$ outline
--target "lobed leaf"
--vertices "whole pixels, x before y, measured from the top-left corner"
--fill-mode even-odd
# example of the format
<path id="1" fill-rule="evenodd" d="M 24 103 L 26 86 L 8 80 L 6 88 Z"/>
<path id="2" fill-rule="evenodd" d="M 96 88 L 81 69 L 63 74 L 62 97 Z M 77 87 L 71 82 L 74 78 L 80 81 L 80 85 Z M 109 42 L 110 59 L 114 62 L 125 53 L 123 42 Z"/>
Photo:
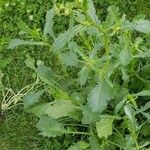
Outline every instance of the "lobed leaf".
<path id="1" fill-rule="evenodd" d="M 77 66 L 78 64 L 78 58 L 77 54 L 72 51 L 69 51 L 69 52 L 61 54 L 63 61 L 66 66 Z"/>
<path id="2" fill-rule="evenodd" d="M 90 93 L 88 99 L 88 104 L 90 108 L 91 108 L 93 112 L 97 112 L 102 113 L 106 108 L 108 101 L 112 100 L 111 99 L 111 97 L 109 91 L 110 89 L 107 83 L 108 82 L 103 82 L 103 81 L 97 85 L 96 86 Z"/>
<path id="3" fill-rule="evenodd" d="M 104 117 L 106 118 L 101 118 L 101 120 L 97 122 L 96 123 L 96 127 L 97 133 L 99 138 L 103 138 L 103 137 L 107 139 L 110 134 L 111 136 L 112 132 L 112 124 L 114 119 L 110 117 Z"/>
<path id="4" fill-rule="evenodd" d="M 150 33 L 150 21 L 148 20 L 143 20 L 141 19 L 137 21 L 134 23 L 134 29 L 140 32 L 146 33 Z"/>
<path id="5" fill-rule="evenodd" d="M 12 39 L 9 44 L 9 48 L 8 46 L 9 49 L 13 49 L 19 46 L 24 45 L 44 45 L 44 43 L 43 42 L 29 41 L 22 40 L 18 39 Z"/>
<path id="6" fill-rule="evenodd" d="M 48 103 L 43 104 L 36 106 L 29 110 L 29 112 L 31 112 L 33 113 L 37 116 L 47 115 L 55 119 L 57 119 L 63 117 L 70 116 L 71 114 L 69 113 L 79 110 L 79 107 L 78 107 L 71 102 L 72 101 L 66 100 L 55 100 L 54 102 Z"/>
<path id="7" fill-rule="evenodd" d="M 54 22 L 53 21 L 54 15 L 55 17 L 55 12 L 53 8 L 48 11 L 47 12 L 46 16 L 46 20 L 44 28 L 44 35 L 50 34 L 49 35 L 53 37 L 54 37 L 53 26 Z"/>
<path id="8" fill-rule="evenodd" d="M 83 26 L 81 25 L 77 25 L 69 29 L 63 33 L 58 36 L 54 41 L 53 45 L 52 46 L 52 50 L 54 51 L 58 51 L 64 47 L 68 42 L 69 44 L 69 42 L 75 35 L 83 30 Z"/>
<path id="9" fill-rule="evenodd" d="M 23 99 L 24 107 L 27 108 L 32 105 L 36 103 L 36 101 L 37 103 L 40 97 L 41 97 L 44 92 L 44 90 L 42 90 L 42 91 L 30 93 L 24 96 Z"/>
<path id="10" fill-rule="evenodd" d="M 42 116 L 36 126 L 41 133 L 40 134 L 46 137 L 54 137 L 61 136 L 66 132 L 67 132 L 64 128 L 62 124 L 55 120 L 47 116 L 43 116 L 43 118 Z"/>

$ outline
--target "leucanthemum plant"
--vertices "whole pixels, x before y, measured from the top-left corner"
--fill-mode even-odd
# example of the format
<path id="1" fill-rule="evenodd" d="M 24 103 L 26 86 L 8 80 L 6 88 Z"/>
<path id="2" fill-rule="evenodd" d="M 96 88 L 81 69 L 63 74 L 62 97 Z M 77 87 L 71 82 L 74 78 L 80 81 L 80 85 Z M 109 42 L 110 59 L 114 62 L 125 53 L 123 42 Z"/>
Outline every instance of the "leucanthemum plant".
<path id="1" fill-rule="evenodd" d="M 35 114 L 39 119 L 37 127 L 41 135 L 52 138 L 69 134 L 74 135 L 78 135 L 78 142 L 72 144 L 67 150 L 79 149 L 82 150 L 105 150 L 109 149 L 114 150 L 119 149 L 142 150 L 146 150 L 150 144 L 149 137 L 150 133 L 145 133 L 150 131 L 150 104 L 149 100 L 150 96 L 150 71 L 149 58 L 150 54 L 149 45 L 150 21 L 140 17 L 131 21 L 127 20 L 125 14 L 121 15 L 117 6 L 110 6 L 105 20 L 101 21 L 99 16 L 96 15 L 96 11 L 92 0 L 77 0 L 73 2 L 62 4 L 55 4 L 47 13 L 43 33 L 40 33 L 27 27 L 24 28 L 23 39 L 13 39 L 10 43 L 9 48 L 13 49 L 18 46 L 34 45 L 42 47 L 48 47 L 53 58 L 49 63 L 54 65 L 47 66 L 41 61 L 28 56 L 26 62 L 27 66 L 34 70 L 38 79 L 42 81 L 44 88 L 39 91 L 26 93 L 23 98 L 23 102 L 25 106 L 26 111 Z M 67 30 L 57 33 L 55 31 L 58 27 L 55 18 L 64 16 L 68 18 Z M 50 96 L 48 101 L 41 101 L 44 93 Z M 26 36 L 29 38 L 32 40 L 25 40 Z"/>

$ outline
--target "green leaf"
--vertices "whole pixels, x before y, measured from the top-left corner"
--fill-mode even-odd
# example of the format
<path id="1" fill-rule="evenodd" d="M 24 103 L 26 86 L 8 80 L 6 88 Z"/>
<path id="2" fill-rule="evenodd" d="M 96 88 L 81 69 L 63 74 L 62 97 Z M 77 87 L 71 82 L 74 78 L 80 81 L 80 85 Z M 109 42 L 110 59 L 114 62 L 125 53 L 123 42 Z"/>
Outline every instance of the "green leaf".
<path id="1" fill-rule="evenodd" d="M 103 137 L 107 139 L 110 134 L 111 136 L 112 132 L 112 124 L 114 119 L 110 117 L 103 117 L 105 118 L 101 118 L 101 120 L 96 123 L 96 127 L 97 133 L 99 138 L 103 138 Z"/>
<path id="2" fill-rule="evenodd" d="M 141 112 L 143 115 L 144 116 L 146 117 L 149 123 L 150 123 L 150 113 Z"/>
<path id="3" fill-rule="evenodd" d="M 100 117 L 99 115 L 100 114 L 96 112 L 92 112 L 91 108 L 87 107 L 89 106 L 85 106 L 83 107 L 82 108 L 82 115 L 83 115 L 82 119 L 82 123 L 85 124 L 93 124 L 98 121 Z"/>
<path id="4" fill-rule="evenodd" d="M 78 76 L 79 78 L 78 79 L 81 86 L 85 85 L 86 82 L 89 77 L 89 69 L 85 66 L 79 71 Z"/>
<path id="5" fill-rule="evenodd" d="M 138 93 L 132 95 L 136 96 L 150 96 L 150 90 L 145 90 Z"/>
<path id="6" fill-rule="evenodd" d="M 55 119 L 57 119 L 63 117 L 70 116 L 71 114 L 69 113 L 74 112 L 77 110 L 79 110 L 79 107 L 75 106 L 71 101 L 67 100 L 55 100 L 54 102 L 42 104 L 34 107 L 35 108 L 30 109 L 29 112 L 31 112 L 35 114 L 37 116 L 45 115 L 45 114 Z"/>
<path id="7" fill-rule="evenodd" d="M 40 134 L 46 137 L 53 137 L 62 136 L 66 131 L 63 126 L 62 124 L 55 120 L 49 117 L 45 116 L 43 116 L 43 118 L 42 116 L 36 126 L 41 133 Z"/>
<path id="8" fill-rule="evenodd" d="M 26 95 L 23 97 L 23 101 L 25 108 L 27 108 L 37 102 L 38 102 L 39 99 L 44 92 L 44 90 L 34 93 L 36 92 L 33 93 L 30 93 Z"/>
<path id="9" fill-rule="evenodd" d="M 13 49 L 19 46 L 24 45 L 44 45 L 44 43 L 43 42 L 29 41 L 22 40 L 18 39 L 12 39 L 9 44 L 9 48 L 8 46 L 9 49 Z"/>
<path id="10" fill-rule="evenodd" d="M 133 120 L 134 117 L 130 108 L 128 105 L 125 105 L 124 108 L 124 110 L 127 116 L 131 121 L 132 123 L 134 119 Z"/>
<path id="11" fill-rule="evenodd" d="M 25 56 L 28 58 L 25 60 L 25 62 L 26 66 L 35 70 L 36 69 L 35 66 L 35 60 L 33 58 L 32 59 L 30 55 Z"/>
<path id="12" fill-rule="evenodd" d="M 83 26 L 81 25 L 77 25 L 69 29 L 63 33 L 58 36 L 54 41 L 53 45 L 52 46 L 52 50 L 54 51 L 58 51 L 64 47 L 75 35 L 83 30 Z"/>
<path id="13" fill-rule="evenodd" d="M 115 21 L 117 21 L 118 16 L 120 15 L 119 10 L 119 8 L 115 6 L 109 6 L 107 10 L 108 12 L 108 14 L 106 20 L 105 25 L 109 27 L 113 27 L 111 26 L 113 25 Z"/>
<path id="14" fill-rule="evenodd" d="M 92 135 L 89 139 L 91 148 L 91 150 L 103 150 L 99 143 L 98 144 L 98 140 L 93 136 Z"/>
<path id="15" fill-rule="evenodd" d="M 93 21 L 96 23 L 99 23 L 100 22 L 96 14 L 96 10 L 95 10 L 93 1 L 91 0 L 87 0 L 87 14 L 91 19 Z"/>
<path id="16" fill-rule="evenodd" d="M 129 105 L 131 104 L 126 104 L 124 107 L 124 111 L 128 119 L 127 124 L 128 124 L 128 128 L 130 132 L 136 132 L 136 131 L 138 127 L 138 125 L 135 117 L 135 113 L 131 106 Z"/>
<path id="17" fill-rule="evenodd" d="M 58 85 L 59 86 L 57 82 L 55 82 L 55 79 L 54 74 L 51 69 L 51 68 L 44 65 L 43 62 L 38 62 L 38 68 L 37 66 L 36 72 L 39 78 L 47 84 L 51 86 Z"/>
<path id="18" fill-rule="evenodd" d="M 129 82 L 129 76 L 126 69 L 123 67 L 121 67 L 122 77 L 123 82 L 124 80 L 124 85 L 126 86 Z"/>
<path id="19" fill-rule="evenodd" d="M 140 111 L 145 111 L 149 109 L 150 109 L 150 101 L 148 102 L 143 106 L 141 106 Z"/>
<path id="20" fill-rule="evenodd" d="M 53 8 L 51 9 L 48 11 L 47 10 L 46 18 L 46 22 L 44 28 L 44 35 L 47 35 L 48 34 L 52 36 L 53 37 L 54 37 L 53 28 L 53 19 L 55 15 L 55 12 Z"/>
<path id="21" fill-rule="evenodd" d="M 131 53 L 129 49 L 130 48 L 123 48 L 121 51 L 119 57 L 121 58 L 119 58 L 123 66 L 124 65 L 125 66 L 129 64 L 131 60 Z"/>
<path id="22" fill-rule="evenodd" d="M 61 54 L 63 61 L 64 62 L 66 66 L 77 66 L 78 64 L 78 58 L 77 54 L 72 51 L 69 51 L 69 52 Z"/>
<path id="23" fill-rule="evenodd" d="M 45 104 L 40 104 L 28 110 L 28 112 L 32 113 L 37 116 L 39 117 L 45 114 L 45 111 L 50 107 L 52 107 L 50 106 L 54 103 L 43 103 Z"/>
<path id="24" fill-rule="evenodd" d="M 134 29 L 140 32 L 146 33 L 150 33 L 150 21 L 148 20 L 144 20 L 140 19 L 140 20 L 135 22 L 134 27 Z"/>
<path id="25" fill-rule="evenodd" d="M 75 106 L 71 101 L 67 100 L 56 100 L 52 105 L 45 110 L 45 114 L 46 114 L 51 117 L 55 119 L 57 119 L 63 117 L 69 116 L 70 113 L 75 111 L 79 109 L 79 107 Z"/>
<path id="26" fill-rule="evenodd" d="M 150 50 L 149 50 L 142 52 L 136 55 L 134 55 L 134 58 L 143 58 L 150 57 Z"/>
<path id="27" fill-rule="evenodd" d="M 78 142 L 72 146 L 69 147 L 68 150 L 84 150 L 88 148 L 89 146 L 89 144 L 83 141 L 80 141 Z"/>
<path id="28" fill-rule="evenodd" d="M 110 92 L 109 94 L 110 90 L 109 92 L 110 89 L 107 83 L 107 82 L 102 81 L 102 82 L 97 85 L 96 86 L 90 93 L 88 99 L 88 104 L 91 108 L 93 112 L 97 112 L 102 113 L 106 108 L 108 101 L 112 100 L 111 99 Z"/>

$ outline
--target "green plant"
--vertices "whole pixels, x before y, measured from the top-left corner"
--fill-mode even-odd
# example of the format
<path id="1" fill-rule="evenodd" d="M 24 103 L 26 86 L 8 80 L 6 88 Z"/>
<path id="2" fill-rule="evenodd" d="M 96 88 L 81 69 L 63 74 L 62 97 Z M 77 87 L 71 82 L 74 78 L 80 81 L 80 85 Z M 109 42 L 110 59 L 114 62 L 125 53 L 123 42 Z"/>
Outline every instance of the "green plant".
<path id="1" fill-rule="evenodd" d="M 125 15 L 120 16 L 118 8 L 114 6 L 109 7 L 106 19 L 102 22 L 97 16 L 92 0 L 75 0 L 77 1 L 64 4 L 55 4 L 53 8 L 47 12 L 44 33 L 34 32 L 28 27 L 24 28 L 24 37 L 31 38 L 31 40 L 15 39 L 10 42 L 9 49 L 22 45 L 34 45 L 48 47 L 52 56 L 52 60 L 56 65 L 47 66 L 40 60 L 36 61 L 28 55 L 26 62 L 27 66 L 31 68 L 36 72 L 37 76 L 43 83 L 44 88 L 39 91 L 27 94 L 23 99 L 26 111 L 33 113 L 40 118 L 37 127 L 40 131 L 40 134 L 46 137 L 55 137 L 69 134 L 78 135 L 79 142 L 73 144 L 69 149 L 90 149 L 94 150 L 107 149 L 146 149 L 150 143 L 149 136 L 144 133 L 143 128 L 149 129 L 150 115 L 148 111 L 150 107 L 149 99 L 150 95 L 149 66 L 149 57 L 150 55 L 148 42 L 150 30 L 150 22 L 141 18 L 131 22 L 127 20 Z M 53 28 L 54 24 L 53 19 L 62 16 L 68 18 L 68 29 L 58 35 Z M 44 91 L 49 97 L 49 102 L 39 101 Z"/>

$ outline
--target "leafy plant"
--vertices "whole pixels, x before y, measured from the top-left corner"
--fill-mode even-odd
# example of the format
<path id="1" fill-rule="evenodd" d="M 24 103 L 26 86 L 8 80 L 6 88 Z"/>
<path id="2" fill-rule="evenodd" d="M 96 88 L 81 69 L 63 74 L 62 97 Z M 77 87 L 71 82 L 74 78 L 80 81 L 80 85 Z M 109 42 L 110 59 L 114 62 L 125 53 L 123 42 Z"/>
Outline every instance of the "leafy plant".
<path id="1" fill-rule="evenodd" d="M 9 48 L 14 48 L 20 45 L 41 45 L 48 47 L 53 57 L 53 63 L 57 64 L 57 67 L 45 65 L 43 61 L 36 61 L 28 55 L 26 64 L 36 72 L 37 76 L 43 83 L 43 89 L 33 93 L 26 94 L 23 100 L 27 111 L 33 113 L 40 118 L 37 127 L 42 135 L 48 137 L 52 137 L 63 136 L 68 134 L 79 135 L 77 143 L 72 145 L 69 149 L 89 149 L 93 150 L 106 149 L 147 149 L 149 143 L 149 137 L 144 135 L 141 129 L 144 124 L 149 124 L 150 120 L 149 108 L 150 84 L 148 73 L 149 63 L 149 48 L 148 42 L 150 30 L 150 21 L 142 19 L 131 21 L 127 20 L 125 15 L 121 15 L 117 6 L 110 6 L 105 21 L 101 21 L 97 15 L 92 0 L 76 0 L 76 1 L 64 4 L 55 4 L 53 8 L 47 12 L 45 24 L 43 33 L 36 34 L 37 40 L 31 40 L 13 39 L 10 43 Z M 60 16 L 69 18 L 68 27 L 66 31 L 57 34 L 53 28 L 55 25 L 54 18 Z M 40 101 L 38 102 L 43 90 L 49 95 L 49 102 Z M 31 34 L 30 32 L 26 34 Z"/>

